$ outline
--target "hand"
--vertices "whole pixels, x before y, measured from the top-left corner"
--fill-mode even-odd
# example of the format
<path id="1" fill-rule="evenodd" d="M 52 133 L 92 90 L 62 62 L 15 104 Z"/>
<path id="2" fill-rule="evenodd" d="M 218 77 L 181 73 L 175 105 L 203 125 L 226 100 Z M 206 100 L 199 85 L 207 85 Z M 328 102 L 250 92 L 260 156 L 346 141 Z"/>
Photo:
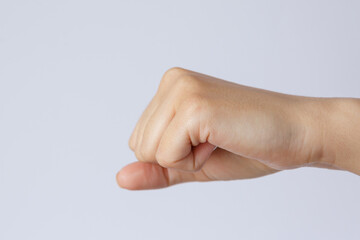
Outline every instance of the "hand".
<path id="1" fill-rule="evenodd" d="M 337 169 L 334 156 L 323 151 L 329 145 L 324 138 L 326 131 L 330 128 L 325 124 L 326 113 L 333 108 L 333 100 L 295 96 L 272 92 L 240 85 L 191 71 L 179 68 L 174 68 L 167 71 L 163 77 L 156 94 L 140 118 L 129 140 L 129 146 L 134 151 L 139 162 L 133 163 L 123 168 L 117 175 L 117 179 L 120 186 L 129 189 L 149 189 L 165 187 L 179 183 L 193 181 L 231 180 L 264 176 L 281 170 L 306 166 L 315 166 L 333 168 Z"/>

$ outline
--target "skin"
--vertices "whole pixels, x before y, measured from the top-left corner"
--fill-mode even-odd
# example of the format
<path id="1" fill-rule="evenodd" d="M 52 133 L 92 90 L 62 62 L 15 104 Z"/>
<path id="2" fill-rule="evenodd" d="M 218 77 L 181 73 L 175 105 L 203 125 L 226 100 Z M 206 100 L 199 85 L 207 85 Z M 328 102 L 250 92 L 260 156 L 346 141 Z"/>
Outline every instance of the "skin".
<path id="1" fill-rule="evenodd" d="M 167 187 L 175 184 L 194 181 L 234 180 L 260 177 L 283 170 L 309 166 L 350 171 L 360 176 L 360 100 L 348 98 L 313 98 L 283 94 L 244 86 L 181 68 L 172 68 L 165 73 L 160 83 L 158 90 L 139 120 L 129 140 L 129 146 L 139 161 L 130 164 L 121 169 L 117 175 L 117 181 L 120 187 L 131 190 L 154 189 Z"/>

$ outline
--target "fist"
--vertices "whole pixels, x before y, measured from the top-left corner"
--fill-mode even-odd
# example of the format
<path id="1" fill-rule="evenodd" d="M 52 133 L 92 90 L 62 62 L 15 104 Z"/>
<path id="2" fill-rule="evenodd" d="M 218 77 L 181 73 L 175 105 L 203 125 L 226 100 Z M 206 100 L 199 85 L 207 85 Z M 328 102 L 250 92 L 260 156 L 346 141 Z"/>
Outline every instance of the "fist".
<path id="1" fill-rule="evenodd" d="M 262 176 L 279 170 L 297 167 L 312 163 L 321 155 L 321 148 L 317 149 L 318 143 L 317 134 L 319 130 L 306 113 L 311 112 L 313 99 L 277 93 L 244 86 L 180 68 L 172 68 L 165 73 L 159 85 L 157 92 L 141 116 L 129 140 L 129 147 L 134 151 L 139 163 L 130 164 L 119 172 L 118 179 L 120 186 L 131 189 L 143 189 L 163 187 L 185 181 L 229 180 Z"/>

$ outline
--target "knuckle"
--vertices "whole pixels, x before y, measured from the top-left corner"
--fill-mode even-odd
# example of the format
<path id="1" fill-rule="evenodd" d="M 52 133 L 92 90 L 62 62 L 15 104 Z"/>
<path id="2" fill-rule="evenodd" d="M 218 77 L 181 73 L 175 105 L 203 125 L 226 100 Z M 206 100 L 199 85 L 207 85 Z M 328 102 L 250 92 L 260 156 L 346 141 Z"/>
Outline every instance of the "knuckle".
<path id="1" fill-rule="evenodd" d="M 184 69 L 179 67 L 173 67 L 169 69 L 165 71 L 165 72 L 163 76 L 164 79 L 168 78 L 175 77 L 179 76 L 187 72 L 188 71 Z"/>
<path id="2" fill-rule="evenodd" d="M 203 84 L 200 79 L 196 78 L 195 76 L 187 75 L 180 78 L 179 78 L 175 85 L 174 94 L 177 98 L 178 99 L 177 103 L 181 105 L 185 105 L 188 107 L 197 107 L 201 106 L 205 103 L 206 97 L 206 93 L 204 92 L 204 88 Z"/>
<path id="3" fill-rule="evenodd" d="M 143 147 L 139 148 L 138 154 L 143 162 L 150 162 L 152 160 L 151 153 L 146 147 L 142 146 Z"/>
<path id="4" fill-rule="evenodd" d="M 141 162 L 146 162 L 146 153 L 143 148 L 143 144 L 141 142 L 140 145 L 139 143 L 137 147 L 136 145 L 135 154 L 136 158 Z"/>
<path id="5" fill-rule="evenodd" d="M 192 95 L 183 102 L 178 111 L 183 115 L 184 123 L 190 134 L 190 138 L 193 143 L 199 143 L 197 142 L 207 141 L 210 132 L 212 119 L 216 116 L 214 107 L 211 103 L 206 97 L 199 95 Z M 194 170 L 198 170 L 196 164 L 194 164 Z"/>
<path id="6" fill-rule="evenodd" d="M 135 146 L 134 137 L 130 137 L 129 141 L 128 139 L 128 144 L 129 148 L 133 151 L 135 150 Z"/>
<path id="7" fill-rule="evenodd" d="M 142 153 L 141 153 L 143 157 L 143 159 L 147 162 L 154 162 L 155 160 L 155 154 L 153 146 L 151 145 L 149 141 L 145 141 L 145 143 L 143 143 L 142 149 Z"/>
<path id="8" fill-rule="evenodd" d="M 182 75 L 186 73 L 188 71 L 184 69 L 179 67 L 172 67 L 165 72 L 162 77 L 161 84 L 163 84 L 172 81 Z"/>
<path id="9" fill-rule="evenodd" d="M 141 162 L 145 162 L 144 161 L 143 157 L 141 153 L 138 149 L 135 151 L 135 155 L 137 159 Z"/>
<path id="10" fill-rule="evenodd" d="M 198 78 L 194 76 L 189 74 L 185 74 L 178 78 L 178 79 L 176 82 L 176 86 L 178 90 L 185 93 L 188 92 L 200 92 L 201 88 L 202 90 L 201 82 Z"/>
<path id="11" fill-rule="evenodd" d="M 133 151 L 135 151 L 137 143 L 137 139 L 138 127 L 138 123 L 135 127 L 135 128 L 132 132 L 130 138 L 128 140 L 128 144 L 129 148 Z"/>
<path id="12" fill-rule="evenodd" d="M 170 168 L 172 167 L 172 163 L 168 161 L 168 159 L 163 156 L 163 155 L 158 152 L 156 154 L 156 160 L 159 165 L 166 168 Z"/>

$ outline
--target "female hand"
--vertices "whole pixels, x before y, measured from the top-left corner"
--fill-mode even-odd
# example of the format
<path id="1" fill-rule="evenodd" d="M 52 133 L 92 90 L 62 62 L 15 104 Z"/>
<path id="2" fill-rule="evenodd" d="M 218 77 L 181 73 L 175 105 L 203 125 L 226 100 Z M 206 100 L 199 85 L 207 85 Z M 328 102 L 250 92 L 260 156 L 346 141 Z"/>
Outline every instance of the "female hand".
<path id="1" fill-rule="evenodd" d="M 360 142 L 360 129 L 354 127 L 354 121 L 360 121 L 359 101 L 354 99 L 312 98 L 288 95 L 244 86 L 180 68 L 172 68 L 164 74 L 157 92 L 139 120 L 129 140 L 129 145 L 139 161 L 123 168 L 117 175 L 117 180 L 120 186 L 129 189 L 151 189 L 165 187 L 179 183 L 191 181 L 231 180 L 258 177 L 286 169 L 308 166 L 326 167 L 336 169 L 342 168 L 359 173 L 360 165 L 358 159 L 360 155 L 357 145 L 350 141 Z M 345 145 L 335 139 L 328 139 L 333 137 L 347 141 Z M 348 150 L 340 155 L 337 150 Z M 347 157 L 347 161 L 342 161 L 342 155 Z M 348 136 L 347 132 L 353 132 L 352 137 Z M 343 126 L 345 122 L 353 125 Z M 340 126 L 342 131 L 335 131 Z"/>

